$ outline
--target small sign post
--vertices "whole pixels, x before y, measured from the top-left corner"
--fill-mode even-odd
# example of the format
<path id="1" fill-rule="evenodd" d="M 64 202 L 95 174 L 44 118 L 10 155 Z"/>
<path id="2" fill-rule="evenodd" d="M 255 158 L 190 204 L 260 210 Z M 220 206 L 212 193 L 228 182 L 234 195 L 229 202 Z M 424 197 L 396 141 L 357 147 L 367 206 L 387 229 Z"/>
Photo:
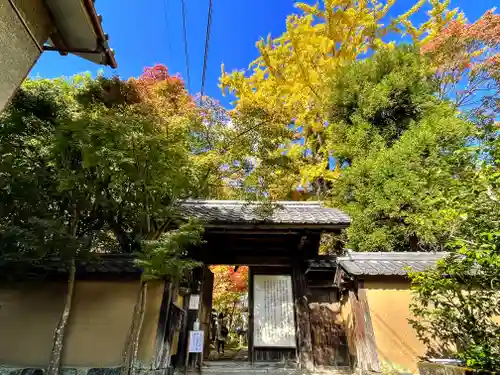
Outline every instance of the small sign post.
<path id="1" fill-rule="evenodd" d="M 187 350 L 191 353 L 202 353 L 203 351 L 204 335 L 204 331 L 200 330 L 192 330 L 194 331 L 189 331 L 189 350 Z"/>
<path id="2" fill-rule="evenodd" d="M 196 353 L 196 355 L 202 355 L 203 351 L 204 341 L 204 330 L 191 330 L 189 332 L 188 345 L 188 349 L 186 357 L 185 370 L 186 375 L 188 370 L 189 359 L 190 353 Z"/>

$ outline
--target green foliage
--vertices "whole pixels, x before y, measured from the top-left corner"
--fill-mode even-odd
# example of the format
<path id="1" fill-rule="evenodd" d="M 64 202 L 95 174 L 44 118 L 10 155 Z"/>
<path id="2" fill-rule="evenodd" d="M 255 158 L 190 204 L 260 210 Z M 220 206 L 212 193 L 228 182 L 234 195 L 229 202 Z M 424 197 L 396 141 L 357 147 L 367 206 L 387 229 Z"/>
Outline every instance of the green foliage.
<path id="1" fill-rule="evenodd" d="M 498 171 L 498 150 L 500 143 L 498 136 L 493 137 L 486 123 L 483 135 L 488 135 L 479 146 L 471 150 L 465 149 L 460 153 L 474 153 L 477 159 L 476 165 L 461 175 L 461 181 L 448 191 L 449 210 L 454 210 L 461 219 L 461 223 L 453 237 L 448 243 L 450 255 L 438 263 L 437 267 L 424 272 L 410 274 L 415 299 L 410 309 L 417 318 L 411 321 L 419 336 L 429 349 L 429 354 L 434 355 L 445 349 L 466 362 L 468 366 L 479 369 L 500 370 L 500 323 L 497 319 L 500 315 L 500 234 L 498 230 L 500 221 L 500 212 L 499 189 L 500 175 Z"/>
<path id="2" fill-rule="evenodd" d="M 187 272 L 200 265 L 188 258 L 187 248 L 201 244 L 202 226 L 192 221 L 180 226 L 179 229 L 169 231 L 162 234 L 158 240 L 150 241 L 144 241 L 140 251 L 137 255 L 136 263 L 143 271 L 143 280 L 159 279 L 167 276 L 173 279 L 178 280 L 185 276 Z"/>
<path id="3" fill-rule="evenodd" d="M 463 352 L 457 353 L 457 357 L 465 362 L 465 364 L 469 367 L 482 370 L 485 369 L 491 369 L 496 370 L 500 369 L 500 355 L 498 349 L 495 350 L 493 347 L 487 344 L 488 345 L 471 345 Z"/>
<path id="4" fill-rule="evenodd" d="M 194 265 L 183 259 L 183 248 L 200 242 L 200 228 L 192 223 L 184 225 L 178 213 L 178 203 L 183 199 L 205 195 L 211 186 L 207 183 L 209 172 L 218 161 L 214 156 L 210 160 L 196 152 L 200 143 L 196 134 L 214 122 L 203 123 L 202 118 L 179 78 L 170 76 L 164 66 L 148 69 L 141 78 L 124 81 L 117 78 L 78 76 L 70 80 L 27 80 L 0 119 L 0 185 L 0 260 L 10 263 L 16 261 L 30 263 L 54 256 L 68 260 L 85 256 L 90 252 L 97 254 L 116 251 L 140 254 L 139 260 L 144 267 L 144 278 L 156 278 L 173 271 L 172 277 L 177 277 Z"/>
<path id="5" fill-rule="evenodd" d="M 472 163 L 464 153 L 460 159 L 454 153 L 466 145 L 470 136 L 475 134 L 473 126 L 458 117 L 458 113 L 445 103 L 438 103 L 433 96 L 435 87 L 422 58 L 406 46 L 390 51 L 377 52 L 373 58 L 359 62 L 345 68 L 345 74 L 333 80 L 332 103 L 332 119 L 326 139 L 344 167 L 341 174 L 331 185 L 332 203 L 346 210 L 352 216 L 352 223 L 347 231 L 349 248 L 360 251 L 374 251 L 441 250 L 456 226 L 457 212 L 447 210 L 447 192 L 456 182 L 455 177 L 463 164 Z"/>
<path id="6" fill-rule="evenodd" d="M 71 116 L 76 104 L 73 96 L 75 88 L 63 79 L 52 80 L 27 81 L 16 94 L 9 108 L 0 115 L 0 209 L 0 261 L 11 263 L 40 261 L 44 258 L 52 256 L 68 259 L 85 248 L 85 241 L 81 238 L 76 240 L 69 229 L 72 208 L 67 196 L 59 187 L 57 176 L 58 171 L 55 160 L 59 156 L 54 153 L 53 145 L 55 132 L 60 123 L 68 120 Z"/>
<path id="7" fill-rule="evenodd" d="M 371 58 L 347 65 L 341 69 L 338 75 L 333 76 L 330 82 L 329 124 L 320 134 L 327 149 L 334 151 L 334 155 L 340 165 L 345 161 L 352 164 L 358 156 L 362 158 L 396 142 L 412 123 L 419 120 L 425 115 L 427 110 L 435 105 L 436 101 L 433 95 L 436 89 L 430 68 L 416 50 L 407 46 L 401 46 L 391 50 L 377 51 Z"/>
<path id="8" fill-rule="evenodd" d="M 454 354 L 457 358 L 465 360 L 468 366 L 479 369 L 498 370 L 500 354 L 500 324 L 493 319 L 500 316 L 500 280 L 498 276 L 500 272 L 500 233 L 480 236 L 477 242 L 457 240 L 455 251 L 439 262 L 436 268 L 425 272 L 410 274 L 415 298 L 410 310 L 417 318 L 410 321 L 415 329 L 419 337 L 427 346 L 429 355 Z"/>

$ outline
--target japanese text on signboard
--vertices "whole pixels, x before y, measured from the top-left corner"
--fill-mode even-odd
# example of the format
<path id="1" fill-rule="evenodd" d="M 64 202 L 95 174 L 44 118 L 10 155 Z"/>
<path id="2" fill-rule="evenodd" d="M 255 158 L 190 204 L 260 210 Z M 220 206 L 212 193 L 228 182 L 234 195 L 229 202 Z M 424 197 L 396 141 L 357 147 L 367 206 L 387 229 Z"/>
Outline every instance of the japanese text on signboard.
<path id="1" fill-rule="evenodd" d="M 191 353 L 202 353 L 203 351 L 204 335 L 204 331 L 190 331 L 189 334 L 189 350 L 187 350 Z"/>

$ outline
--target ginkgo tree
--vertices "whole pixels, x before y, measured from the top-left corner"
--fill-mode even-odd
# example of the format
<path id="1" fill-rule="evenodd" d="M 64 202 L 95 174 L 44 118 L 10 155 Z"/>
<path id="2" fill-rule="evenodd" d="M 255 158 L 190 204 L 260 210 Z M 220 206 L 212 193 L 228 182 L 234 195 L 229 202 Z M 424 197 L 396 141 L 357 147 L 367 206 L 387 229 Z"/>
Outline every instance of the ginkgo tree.
<path id="1" fill-rule="evenodd" d="M 325 129 L 328 125 L 329 79 L 336 76 L 343 67 L 357 60 L 368 57 L 376 50 L 394 48 L 395 42 L 390 36 L 409 34 L 423 44 L 435 37 L 453 20 L 461 20 L 464 16 L 456 9 L 448 10 L 449 1 L 431 0 L 428 20 L 419 25 L 412 25 L 412 16 L 421 11 L 425 1 L 419 1 L 408 9 L 405 13 L 390 19 L 389 12 L 396 1 L 326 0 L 315 5 L 300 3 L 295 4 L 302 13 L 288 16 L 286 23 L 286 30 L 280 37 L 257 41 L 259 57 L 250 64 L 248 71 L 237 71 L 227 74 L 222 66 L 221 88 L 236 96 L 236 106 L 233 112 L 233 123 L 239 134 L 240 147 L 236 158 L 243 159 L 252 153 L 256 164 L 255 169 L 260 171 L 259 177 L 251 176 L 252 184 L 258 186 L 273 198 L 285 198 L 298 187 L 320 193 L 325 181 L 334 181 L 340 173 L 340 165 L 334 163 L 335 151 L 325 146 Z"/>

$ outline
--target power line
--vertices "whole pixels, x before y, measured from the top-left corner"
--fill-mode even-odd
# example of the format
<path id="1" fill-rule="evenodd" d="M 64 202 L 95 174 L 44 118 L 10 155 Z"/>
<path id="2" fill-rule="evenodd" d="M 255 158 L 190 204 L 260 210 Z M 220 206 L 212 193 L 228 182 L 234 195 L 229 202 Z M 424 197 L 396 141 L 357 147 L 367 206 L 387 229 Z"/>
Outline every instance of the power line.
<path id="1" fill-rule="evenodd" d="M 172 46 L 171 42 L 170 29 L 168 15 L 168 0 L 164 0 L 163 3 L 164 7 L 165 25 L 167 37 L 168 55 L 169 53 L 168 57 L 172 56 Z"/>
<path id="2" fill-rule="evenodd" d="M 190 74 L 189 66 L 188 45 L 187 37 L 186 24 L 186 17 L 185 4 L 185 0 L 181 0 L 182 4 L 182 16 L 183 26 L 184 46 L 185 54 L 186 66 L 187 80 L 188 86 L 187 84 L 188 92 L 189 92 L 191 87 Z"/>
<path id="3" fill-rule="evenodd" d="M 212 6 L 213 8 L 212 0 L 209 0 L 208 14 L 207 18 L 207 22 L 206 35 L 204 53 L 204 58 L 202 74 L 201 89 L 201 93 L 200 100 L 202 104 L 203 102 L 204 88 L 205 84 L 207 65 L 208 59 L 209 45 L 211 32 L 212 14 Z"/>

